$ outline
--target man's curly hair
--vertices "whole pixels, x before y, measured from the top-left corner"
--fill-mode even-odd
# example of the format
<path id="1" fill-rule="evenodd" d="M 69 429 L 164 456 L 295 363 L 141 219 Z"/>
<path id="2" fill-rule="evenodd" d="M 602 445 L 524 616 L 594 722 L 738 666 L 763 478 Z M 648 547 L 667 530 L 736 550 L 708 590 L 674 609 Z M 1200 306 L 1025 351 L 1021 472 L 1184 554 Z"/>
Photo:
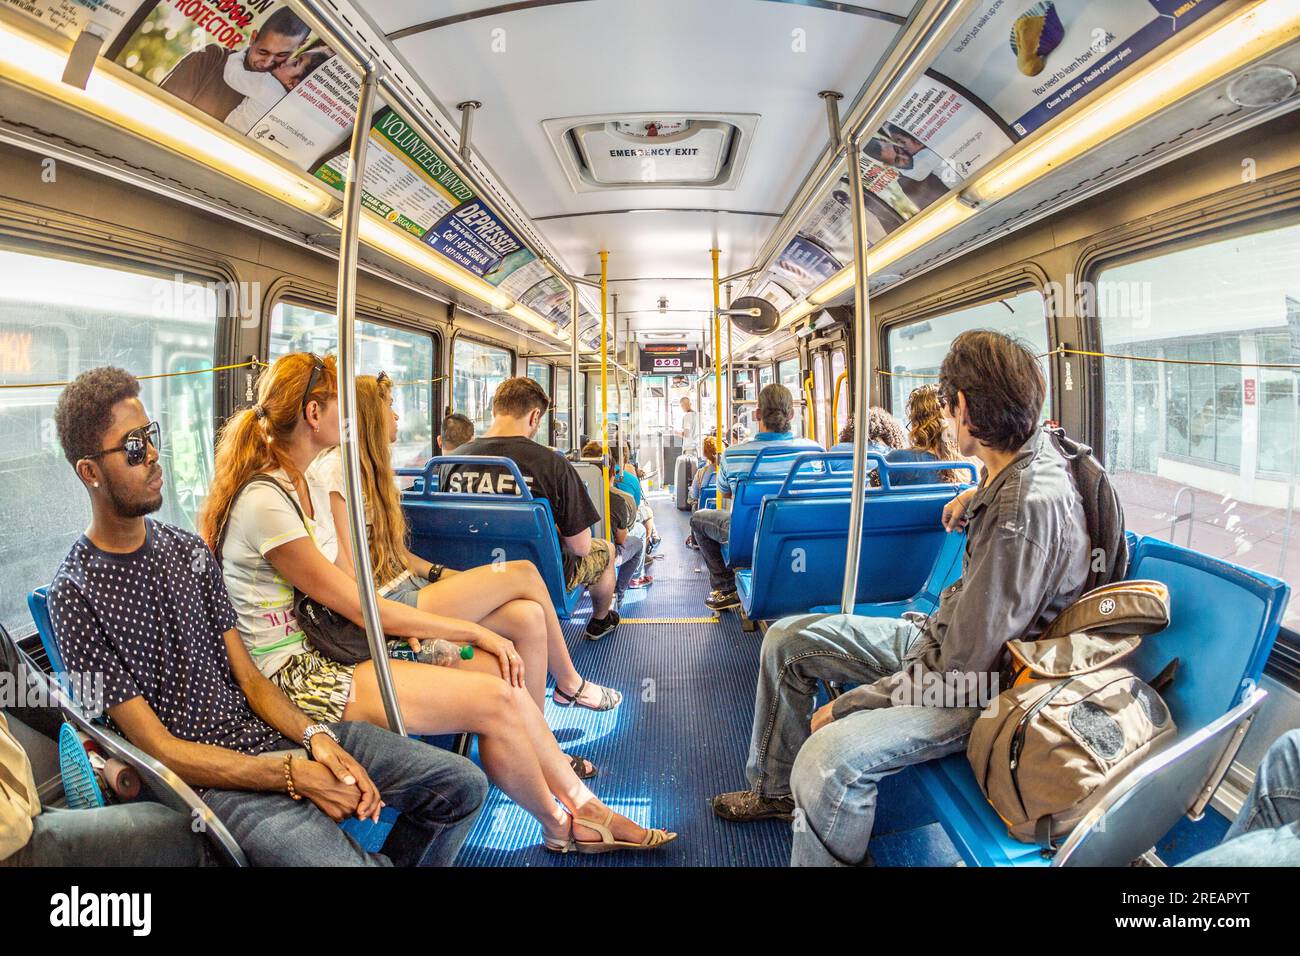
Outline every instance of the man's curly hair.
<path id="1" fill-rule="evenodd" d="M 68 461 L 75 467 L 77 461 L 100 451 L 104 434 L 110 424 L 114 405 L 125 399 L 139 397 L 140 387 L 138 380 L 124 369 L 113 367 L 101 367 L 84 372 L 65 388 L 59 398 L 55 411 L 55 419 L 59 440 Z"/>

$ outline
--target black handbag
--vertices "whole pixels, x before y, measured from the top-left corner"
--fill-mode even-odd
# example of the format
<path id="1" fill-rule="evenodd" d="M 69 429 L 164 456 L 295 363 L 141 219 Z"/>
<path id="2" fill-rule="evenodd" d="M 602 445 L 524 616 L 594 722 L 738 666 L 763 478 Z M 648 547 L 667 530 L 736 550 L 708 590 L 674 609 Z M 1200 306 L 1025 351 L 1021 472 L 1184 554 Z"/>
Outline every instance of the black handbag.
<path id="1" fill-rule="evenodd" d="M 323 656 L 342 664 L 353 665 L 372 658 L 366 630 L 298 589 L 294 588 L 294 613 L 309 645 Z M 303 523 L 307 527 L 305 515 L 297 502 L 275 478 L 265 474 L 256 474 L 243 484 L 234 497 L 233 502 L 252 483 L 265 483 L 274 487 L 288 500 Z M 223 525 L 215 551 L 219 562 L 226 531 Z"/>

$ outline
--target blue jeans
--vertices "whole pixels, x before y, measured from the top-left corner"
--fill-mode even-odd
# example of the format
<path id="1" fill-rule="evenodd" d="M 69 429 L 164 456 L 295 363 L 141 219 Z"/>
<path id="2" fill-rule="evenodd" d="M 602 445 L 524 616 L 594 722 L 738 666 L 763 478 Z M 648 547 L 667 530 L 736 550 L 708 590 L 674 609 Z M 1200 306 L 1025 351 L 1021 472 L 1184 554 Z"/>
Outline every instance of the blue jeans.
<path id="1" fill-rule="evenodd" d="M 617 594 L 622 595 L 627 589 L 633 577 L 637 576 L 638 568 L 643 567 L 645 542 L 643 531 L 641 537 L 634 536 L 630 531 L 622 544 L 617 547 L 620 562 L 617 573 L 615 590 Z"/>
<path id="2" fill-rule="evenodd" d="M 82 810 L 46 808 L 33 821 L 33 832 L 28 844 L 0 862 L 0 866 L 81 867 L 96 866 L 192 866 L 211 865 L 204 835 L 192 832 L 190 817 L 157 803 L 139 802 Z"/>
<path id="3" fill-rule="evenodd" d="M 902 670 L 902 657 L 920 631 L 904 620 L 842 615 L 801 615 L 784 619 L 771 626 L 763 642 L 750 751 L 746 774 L 752 789 L 767 798 L 792 796 L 796 806 L 791 864 L 798 866 L 854 865 L 863 862 L 873 827 L 878 781 L 902 768 L 962 751 L 979 709 L 902 706 L 855 712 L 832 722 L 810 736 L 810 718 L 819 679 L 866 684 Z"/>
<path id="4" fill-rule="evenodd" d="M 1255 782 L 1237 817 L 1220 845 L 1183 862 L 1184 866 L 1300 866 L 1300 730 L 1293 730 L 1276 740 L 1268 751 L 1257 770 Z"/>
<path id="5" fill-rule="evenodd" d="M 209 789 L 203 799 L 226 826 L 254 866 L 427 866 L 450 865 L 468 834 L 487 791 L 487 779 L 470 761 L 460 756 L 364 723 L 346 722 L 331 725 L 344 749 L 362 765 L 378 788 L 385 803 L 401 813 L 379 854 L 364 851 L 309 799 L 295 801 L 283 793 Z"/>
<path id="6" fill-rule="evenodd" d="M 634 522 L 633 528 L 629 532 L 629 538 L 634 537 L 639 539 L 641 543 L 641 549 L 637 557 L 634 571 L 631 577 L 636 578 L 644 576 L 644 572 L 646 549 L 646 530 L 643 522 Z"/>
<path id="7" fill-rule="evenodd" d="M 690 524 L 694 538 L 709 572 L 711 588 L 716 591 L 727 592 L 735 591 L 735 572 L 727 567 L 721 548 L 728 543 L 731 517 L 730 512 L 711 508 L 701 508 L 691 515 Z"/>

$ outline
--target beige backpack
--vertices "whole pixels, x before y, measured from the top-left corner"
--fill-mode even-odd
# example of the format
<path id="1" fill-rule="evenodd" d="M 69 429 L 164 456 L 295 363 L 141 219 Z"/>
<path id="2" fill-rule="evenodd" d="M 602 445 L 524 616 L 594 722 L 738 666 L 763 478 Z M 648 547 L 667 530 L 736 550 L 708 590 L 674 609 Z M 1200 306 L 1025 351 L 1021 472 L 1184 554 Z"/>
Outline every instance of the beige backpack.
<path id="1" fill-rule="evenodd" d="M 4 860 L 27 845 L 33 831 L 32 818 L 38 815 L 41 810 L 31 766 L 24 749 L 10 732 L 4 715 L 0 712 L 0 860 Z"/>
<path id="2" fill-rule="evenodd" d="M 1015 839 L 1053 847 L 1055 839 L 1069 832 L 1104 793 L 1106 785 L 1173 740 L 1177 729 L 1158 691 L 1172 680 L 1176 660 L 1150 686 L 1117 662 L 1137 648 L 1143 636 L 1162 630 L 1169 622 L 1167 587 L 1156 581 L 1123 581 L 1093 589 L 1064 610 L 1037 641 L 1008 641 L 1011 663 L 1005 686 L 1010 686 L 983 712 L 973 728 L 966 753 L 980 787 Z"/>

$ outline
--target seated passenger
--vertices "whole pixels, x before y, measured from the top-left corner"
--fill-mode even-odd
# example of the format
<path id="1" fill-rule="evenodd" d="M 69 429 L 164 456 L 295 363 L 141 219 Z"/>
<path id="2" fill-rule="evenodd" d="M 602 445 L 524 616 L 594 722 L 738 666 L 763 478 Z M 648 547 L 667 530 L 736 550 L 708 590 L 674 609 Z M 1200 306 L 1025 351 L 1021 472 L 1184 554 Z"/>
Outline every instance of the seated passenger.
<path id="1" fill-rule="evenodd" d="M 704 463 L 695 473 L 688 495 L 688 501 L 694 510 L 701 506 L 707 506 L 707 502 L 701 502 L 700 497 L 704 486 L 711 477 L 715 476 L 718 462 L 716 437 L 710 436 L 703 441 L 703 451 Z"/>
<path id="2" fill-rule="evenodd" d="M 727 448 L 722 455 L 718 470 L 718 484 L 727 494 L 728 473 L 734 473 L 736 466 L 728 467 L 733 455 L 745 455 L 749 461 L 740 468 L 748 469 L 756 453 L 763 448 L 821 449 L 817 443 L 801 437 L 795 438 L 789 429 L 793 411 L 793 399 L 788 389 L 778 383 L 771 383 L 763 388 L 758 397 L 759 432 L 753 440 Z M 741 602 L 736 592 L 734 571 L 726 566 L 721 547 L 729 541 L 731 513 L 714 508 L 702 508 L 693 513 L 690 520 L 692 535 L 708 568 L 712 590 L 705 603 L 708 608 L 716 611 L 738 606 Z M 789 461 L 783 465 L 788 469 Z"/>
<path id="3" fill-rule="evenodd" d="M 922 385 L 910 393 L 908 400 L 908 412 L 910 448 L 897 448 L 886 455 L 886 460 L 891 463 L 900 462 L 955 461 L 959 458 L 955 444 L 948 433 L 937 384 Z M 959 481 L 962 473 L 950 470 L 941 471 L 892 469 L 889 476 L 892 487 L 933 483 L 954 483 Z"/>
<path id="4" fill-rule="evenodd" d="M 981 484 L 949 502 L 942 519 L 948 532 L 966 526 L 966 556 L 961 580 L 943 591 L 937 610 L 919 627 L 908 620 L 837 614 L 792 616 L 776 623 L 764 638 L 748 766 L 749 789 L 714 797 L 716 814 L 735 822 L 802 813 L 793 838 L 792 865 L 856 865 L 866 861 L 880 779 L 905 767 L 961 751 L 982 706 L 993 698 L 1007 640 L 1032 640 L 1081 593 L 1088 573 L 1090 548 L 1083 506 L 1065 461 L 1037 425 L 1046 387 L 1038 361 L 1026 346 L 997 332 L 976 329 L 957 336 L 942 364 L 939 385 L 946 413 L 955 420 L 960 452 L 978 457 L 984 466 Z M 858 682 L 860 686 L 812 712 L 818 681 Z"/>
<path id="5" fill-rule="evenodd" d="M 59 650 L 69 672 L 102 675 L 105 708 L 125 737 L 197 788 L 254 865 L 449 865 L 467 835 L 487 790 L 481 773 L 464 758 L 361 723 L 339 722 L 342 713 L 304 712 L 258 670 L 235 629 L 236 617 L 213 554 L 196 535 L 147 517 L 163 505 L 159 431 L 141 403 L 137 379 L 120 369 L 102 368 L 83 373 L 60 396 L 55 416 L 62 449 L 89 493 L 92 511 L 90 527 L 72 546 L 49 590 L 49 610 Z M 403 814 L 380 854 L 365 852 L 334 824 L 350 816 L 375 819 L 386 802 Z M 267 631 L 283 635 L 293 628 L 277 603 L 248 610 Z"/>
<path id="6" fill-rule="evenodd" d="M 440 433 L 437 439 L 440 455 L 455 455 L 460 447 L 473 440 L 475 431 L 474 422 L 462 413 L 450 413 L 442 420 Z"/>
<path id="7" fill-rule="evenodd" d="M 327 492 L 304 474 L 320 453 L 339 444 L 337 384 L 333 358 L 294 352 L 279 358 L 258 378 L 258 403 L 229 418 L 217 443 L 215 478 L 200 519 L 204 539 L 219 552 L 242 638 L 261 672 L 316 721 L 355 720 L 382 725 L 387 723 L 373 660 L 344 665 L 310 647 L 294 613 L 295 588 L 358 625 L 363 621 L 357 582 L 334 563 L 337 546 Z M 512 642 L 479 623 L 425 612 L 381 597 L 377 602 L 384 632 L 407 639 L 443 639 L 482 651 L 449 667 L 396 659 L 390 663 L 393 682 L 409 734 L 434 735 L 467 731 L 479 735 L 479 753 L 489 778 L 541 824 L 545 846 L 553 851 L 605 852 L 615 849 L 655 849 L 675 834 L 641 828 L 596 800 L 558 745 L 527 687 L 526 678 L 545 680 L 545 644 L 537 641 L 526 661 Z M 497 600 L 486 594 L 460 611 L 495 627 L 543 632 L 546 620 L 534 602 L 518 600 L 487 614 Z M 268 474 L 275 483 L 251 480 Z"/>
<path id="8" fill-rule="evenodd" d="M 407 546 L 407 529 L 390 457 L 399 419 L 392 407 L 392 385 L 382 372 L 379 378 L 361 375 L 357 380 L 359 455 L 372 570 L 381 596 L 432 614 L 477 620 L 514 642 L 526 661 L 544 661 L 556 679 L 554 701 L 563 707 L 577 704 L 595 710 L 610 710 L 621 702 L 620 692 L 583 680 L 574 667 L 546 585 L 535 566 L 526 559 L 482 566 L 462 572 L 436 565 L 412 553 Z M 335 447 L 316 458 L 307 475 L 327 491 L 334 528 L 348 528 L 341 450 Z M 336 564 L 355 578 L 349 534 L 339 534 Z M 542 669 L 527 685 L 539 709 L 544 706 L 545 686 Z M 449 416 L 444 422 L 444 437 L 451 433 L 453 441 L 464 426 L 451 420 L 465 416 Z M 546 622 L 543 629 L 515 626 L 540 616 Z M 515 600 L 529 603 L 524 613 L 512 613 Z M 590 768 L 578 766 L 580 775 Z"/>
<path id="9" fill-rule="evenodd" d="M 900 424 L 888 410 L 878 406 L 870 406 L 869 417 L 867 451 L 886 456 L 893 450 L 906 448 L 907 440 Z M 841 431 L 838 442 L 829 450 L 840 452 L 852 452 L 854 437 L 854 422 L 852 416 Z M 851 462 L 841 460 L 830 462 L 830 470 L 836 472 L 851 472 L 852 468 Z M 879 487 L 879 481 L 873 464 L 869 469 L 871 485 Z"/>
<path id="10" fill-rule="evenodd" d="M 633 528 L 640 530 L 636 520 L 636 509 L 631 495 L 614 486 L 614 474 L 611 469 L 609 480 L 609 527 L 616 553 L 617 573 L 615 591 L 617 604 L 621 604 L 622 598 L 643 565 L 645 541 L 644 534 L 632 535 Z M 582 459 L 598 461 L 602 458 L 602 443 L 593 440 L 588 442 L 581 450 Z M 646 586 L 646 582 L 637 586 Z"/>
<path id="11" fill-rule="evenodd" d="M 567 587 L 587 586 L 593 609 L 584 634 L 595 640 L 614 630 L 620 616 L 612 608 L 616 578 L 611 544 L 591 534 L 591 527 L 601 519 L 577 471 L 568 460 L 533 440 L 551 403 L 539 384 L 525 377 L 515 377 L 500 384 L 493 397 L 493 422 L 487 433 L 457 450 L 462 455 L 506 457 L 514 461 L 533 495 L 548 500 L 557 528 L 564 564 Z M 438 486 L 446 492 L 517 495 L 512 477 L 499 466 L 458 464 L 441 466 Z"/>
<path id="12" fill-rule="evenodd" d="M 1273 743 L 1258 767 L 1251 790 L 1220 845 L 1197 855 L 1180 865 L 1225 867 L 1244 866 L 1300 866 L 1300 730 L 1291 730 Z"/>

